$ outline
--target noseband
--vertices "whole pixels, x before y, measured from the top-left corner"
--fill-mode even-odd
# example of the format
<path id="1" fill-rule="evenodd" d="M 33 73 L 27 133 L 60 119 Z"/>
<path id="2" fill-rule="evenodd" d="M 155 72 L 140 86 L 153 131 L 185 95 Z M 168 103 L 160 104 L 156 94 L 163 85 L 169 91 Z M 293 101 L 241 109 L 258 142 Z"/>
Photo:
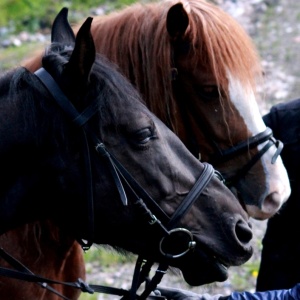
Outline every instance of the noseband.
<path id="1" fill-rule="evenodd" d="M 267 127 L 264 131 L 257 134 L 258 135 L 253 136 L 246 140 L 241 142 L 233 147 L 223 150 L 219 148 L 217 144 L 214 141 L 213 143 L 217 152 L 210 158 L 209 162 L 214 165 L 216 164 L 223 163 L 232 159 L 236 156 L 246 152 L 256 147 L 261 144 L 266 143 L 243 167 L 237 171 L 235 175 L 229 178 L 226 178 L 226 185 L 230 187 L 236 185 L 239 180 L 245 176 L 248 172 L 255 164 L 269 149 L 273 144 L 277 149 L 271 160 L 271 163 L 274 164 L 281 152 L 283 148 L 283 144 L 280 140 L 276 140 L 273 136 L 273 133 L 271 129 Z"/>
<path id="2" fill-rule="evenodd" d="M 271 160 L 271 164 L 275 163 L 283 148 L 283 144 L 281 141 L 274 138 L 273 133 L 271 129 L 267 127 L 264 131 L 257 134 L 231 147 L 224 150 L 220 148 L 217 142 L 213 139 L 211 134 L 205 123 L 198 117 L 194 115 L 194 110 L 191 111 L 199 127 L 205 133 L 205 137 L 209 140 L 215 151 L 210 157 L 208 161 L 210 164 L 215 165 L 226 162 L 258 146 L 265 143 L 265 145 L 244 165 L 236 172 L 234 176 L 225 178 L 225 184 L 229 187 L 235 186 L 241 179 L 243 179 L 250 170 L 269 149 L 273 144 L 277 149 Z M 191 151 L 197 159 L 200 153 L 198 145 L 192 142 L 192 147 Z M 190 134 L 190 140 L 193 141 L 196 139 Z M 192 134 L 192 129 L 189 130 Z"/>
<path id="3" fill-rule="evenodd" d="M 134 204 L 142 210 L 148 220 L 149 225 L 158 225 L 163 234 L 159 246 L 160 252 L 165 260 L 174 259 L 183 256 L 195 247 L 196 243 L 193 239 L 193 234 L 188 230 L 177 226 L 181 219 L 189 210 L 195 201 L 200 195 L 215 174 L 220 179 L 219 173 L 215 173 L 213 167 L 209 164 L 204 163 L 204 169 L 196 182 L 188 194 L 176 210 L 172 217 L 169 217 L 131 175 L 119 161 L 107 150 L 104 144 L 96 135 L 87 122 L 97 113 L 97 102 L 95 101 L 80 113 L 77 110 L 65 95 L 51 75 L 43 68 L 40 68 L 35 74 L 52 96 L 71 121 L 81 130 L 83 138 L 83 144 L 86 173 L 86 178 L 88 206 L 88 223 L 87 242 L 80 239 L 79 241 L 85 251 L 93 244 L 94 232 L 94 207 L 92 178 L 89 141 L 91 141 L 97 153 L 106 160 L 118 191 L 122 202 L 124 206 L 128 205 L 127 196 L 124 188 L 124 184 L 136 199 Z M 186 249 L 180 253 L 171 254 L 166 252 L 164 249 L 165 240 L 170 236 L 179 232 L 186 234 L 189 239 Z M 159 282 L 169 265 L 164 261 L 160 265 L 156 274 L 161 273 L 156 278 L 154 277 L 143 293 L 139 298 L 145 299 L 156 286 Z M 141 283 L 141 279 L 133 279 L 130 299 L 135 299 L 137 289 Z M 137 265 L 142 265 L 143 259 L 139 258 Z M 140 272 L 148 273 L 144 271 L 139 271 L 137 277 L 141 277 Z M 149 263 L 146 268 L 149 268 Z"/>

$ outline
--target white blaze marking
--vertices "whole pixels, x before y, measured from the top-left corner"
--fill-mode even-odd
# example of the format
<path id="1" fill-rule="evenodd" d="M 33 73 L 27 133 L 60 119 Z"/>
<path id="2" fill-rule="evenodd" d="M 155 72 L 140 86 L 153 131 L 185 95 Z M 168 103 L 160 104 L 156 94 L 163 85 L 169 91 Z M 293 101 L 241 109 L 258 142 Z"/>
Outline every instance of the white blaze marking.
<path id="1" fill-rule="evenodd" d="M 280 157 L 276 160 L 275 164 L 271 164 L 271 159 L 277 149 L 273 145 L 261 158 L 261 162 L 263 166 L 266 177 L 265 188 L 266 186 L 265 193 L 256 196 L 262 204 L 262 211 L 267 212 L 268 213 L 268 217 L 276 212 L 280 207 L 288 198 L 291 191 L 288 176 L 285 168 Z M 228 72 L 229 86 L 229 93 L 232 103 L 240 114 L 249 130 L 254 135 L 263 132 L 266 128 L 261 116 L 255 96 L 250 84 L 248 86 L 243 86 L 239 80 L 235 78 Z M 271 195 L 276 193 L 276 197 L 270 199 L 266 202 L 264 201 L 266 195 Z M 266 217 L 262 215 L 261 216 L 259 211 L 252 214 L 264 218 Z M 259 150 L 268 142 L 266 142 L 258 146 Z"/>
<path id="2" fill-rule="evenodd" d="M 255 135 L 265 130 L 266 128 L 261 116 L 258 105 L 255 98 L 255 95 L 249 83 L 249 87 L 243 86 L 240 81 L 235 78 L 228 72 L 229 84 L 229 92 L 231 100 L 235 107 L 239 112 L 249 130 Z"/>

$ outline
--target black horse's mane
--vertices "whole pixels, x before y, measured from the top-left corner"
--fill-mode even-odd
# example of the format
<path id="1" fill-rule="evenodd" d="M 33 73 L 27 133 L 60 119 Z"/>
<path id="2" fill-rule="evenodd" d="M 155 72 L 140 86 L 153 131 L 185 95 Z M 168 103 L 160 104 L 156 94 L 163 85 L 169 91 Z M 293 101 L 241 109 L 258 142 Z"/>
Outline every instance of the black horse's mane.
<path id="1" fill-rule="evenodd" d="M 114 120 L 113 116 L 115 115 L 113 110 L 115 106 L 112 102 L 116 101 L 118 107 L 121 104 L 125 106 L 130 106 L 133 100 L 144 103 L 140 94 L 132 85 L 126 77 L 122 73 L 116 64 L 112 63 L 104 56 L 100 54 L 97 54 L 89 77 L 89 81 L 85 97 L 89 99 L 98 99 L 100 117 L 102 121 L 109 114 L 111 123 L 116 124 L 118 120 Z M 53 43 L 46 51 L 43 61 L 44 66 L 48 69 L 54 69 L 61 71 L 64 66 L 69 60 L 72 50 L 69 50 L 69 47 L 64 47 Z M 84 102 L 89 102 L 83 99 L 80 99 Z M 85 103 L 85 108 L 89 103 Z M 55 51 L 51 50 L 55 48 Z M 103 112 L 107 112 L 104 115 Z"/>
<path id="2" fill-rule="evenodd" d="M 62 122 L 67 122 L 64 113 L 58 106 L 53 105 L 54 101 L 41 101 L 45 96 L 45 89 L 37 77 L 23 67 L 12 70 L 1 76 L 0 84 L 1 90 L 9 92 L 7 99 L 14 105 L 21 109 L 24 120 L 25 127 L 33 133 L 36 133 L 38 140 L 47 133 L 55 131 L 59 132 L 63 126 Z M 131 101 L 138 101 L 144 103 L 139 93 L 120 72 L 116 65 L 107 60 L 104 56 L 98 54 L 90 73 L 88 85 L 85 91 L 84 99 L 82 99 L 85 108 L 94 98 L 98 103 L 100 123 L 102 124 L 108 121 L 112 125 L 118 125 L 118 120 L 117 115 L 114 110 L 121 105 L 125 107 L 130 105 L 134 108 Z M 66 63 L 67 64 L 72 51 L 63 47 L 58 51 L 57 45 L 54 46 L 55 51 L 47 49 L 43 58 L 43 64 L 45 68 L 51 72 L 61 72 Z M 63 138 L 63 131 L 57 143 L 61 143 Z M 50 115 L 52 118 L 44 118 L 45 115 Z M 148 111 L 145 105 L 145 112 Z M 50 131 L 48 127 L 53 127 Z M 44 113 L 40 114 L 41 110 Z M 47 96 L 51 99 L 50 95 Z"/>

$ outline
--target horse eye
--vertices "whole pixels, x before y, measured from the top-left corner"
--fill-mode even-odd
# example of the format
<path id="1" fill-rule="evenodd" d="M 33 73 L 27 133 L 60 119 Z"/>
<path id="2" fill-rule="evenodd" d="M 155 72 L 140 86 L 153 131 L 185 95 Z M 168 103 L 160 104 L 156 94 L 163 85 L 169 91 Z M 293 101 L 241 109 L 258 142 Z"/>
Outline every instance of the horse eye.
<path id="1" fill-rule="evenodd" d="M 219 99 L 220 93 L 218 86 L 214 85 L 204 85 L 197 88 L 197 93 L 198 91 L 199 96 L 205 100 L 212 100 Z"/>
<path id="2" fill-rule="evenodd" d="M 144 128 L 142 129 L 137 131 L 133 133 L 132 132 L 131 139 L 135 145 L 139 145 L 142 146 L 147 144 L 150 140 L 155 138 L 155 135 L 152 129 L 150 128 Z"/>

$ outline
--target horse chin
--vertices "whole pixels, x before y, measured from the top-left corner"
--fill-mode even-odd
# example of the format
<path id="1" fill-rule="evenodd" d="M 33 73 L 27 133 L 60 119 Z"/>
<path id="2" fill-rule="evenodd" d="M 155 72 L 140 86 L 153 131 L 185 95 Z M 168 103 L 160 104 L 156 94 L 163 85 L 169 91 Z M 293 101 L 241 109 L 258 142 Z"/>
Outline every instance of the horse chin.
<path id="1" fill-rule="evenodd" d="M 200 263 L 201 267 L 196 269 L 194 264 L 192 268 L 181 268 L 182 274 L 186 282 L 191 286 L 198 286 L 215 282 L 217 281 L 220 282 L 227 280 L 228 276 L 228 268 L 224 265 L 221 263 L 217 261 L 208 263 L 210 262 Z"/>
<path id="2" fill-rule="evenodd" d="M 228 277 L 228 265 L 217 257 L 211 253 L 207 253 L 207 251 L 202 251 L 198 250 L 188 253 L 184 256 L 173 260 L 172 266 L 180 270 L 185 281 L 191 286 L 198 286 L 211 283 L 218 281 L 221 282 L 225 281 Z"/>

